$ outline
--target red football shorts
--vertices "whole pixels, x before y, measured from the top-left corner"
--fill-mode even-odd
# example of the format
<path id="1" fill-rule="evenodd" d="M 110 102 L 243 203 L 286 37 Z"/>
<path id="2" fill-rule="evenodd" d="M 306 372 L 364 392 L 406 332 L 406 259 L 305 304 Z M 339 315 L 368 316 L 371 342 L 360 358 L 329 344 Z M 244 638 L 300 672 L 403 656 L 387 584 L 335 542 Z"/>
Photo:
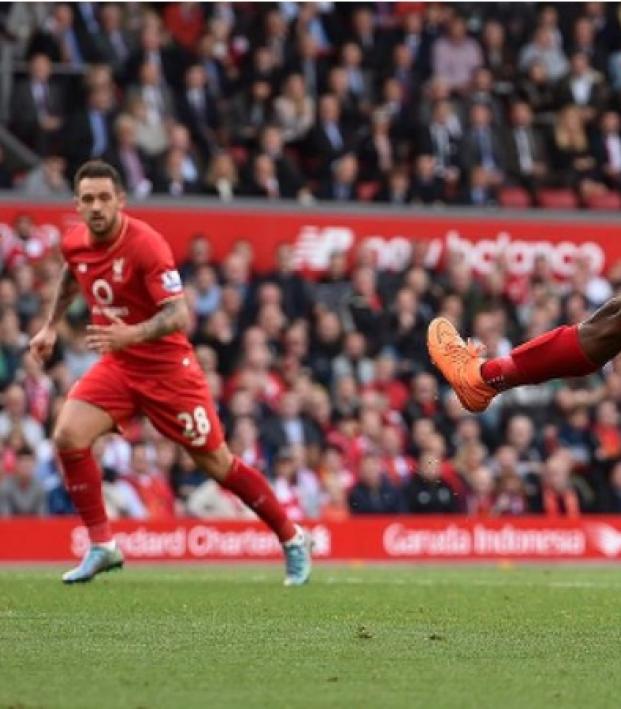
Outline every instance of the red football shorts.
<path id="1" fill-rule="evenodd" d="M 121 366 L 112 357 L 104 357 L 87 372 L 70 390 L 68 398 L 84 401 L 105 410 L 113 419 L 120 431 L 131 418 L 141 413 L 147 416 L 158 431 L 171 440 L 185 447 L 191 452 L 210 452 L 219 447 L 224 440 L 222 429 L 204 374 L 193 356 L 188 356 L 179 365 L 153 373 L 147 371 L 140 373 Z"/>

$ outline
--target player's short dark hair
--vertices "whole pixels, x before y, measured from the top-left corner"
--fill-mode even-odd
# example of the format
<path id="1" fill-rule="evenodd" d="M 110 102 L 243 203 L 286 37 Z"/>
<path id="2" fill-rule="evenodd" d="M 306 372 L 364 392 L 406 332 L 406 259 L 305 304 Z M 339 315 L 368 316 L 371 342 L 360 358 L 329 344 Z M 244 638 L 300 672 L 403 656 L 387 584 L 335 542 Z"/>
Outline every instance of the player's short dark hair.
<path id="1" fill-rule="evenodd" d="M 74 192 L 78 194 L 79 185 L 81 180 L 87 178 L 109 178 L 113 183 L 115 187 L 119 191 L 123 189 L 123 184 L 120 176 L 117 170 L 110 164 L 102 160 L 90 160 L 83 164 L 78 170 L 74 178 Z"/>

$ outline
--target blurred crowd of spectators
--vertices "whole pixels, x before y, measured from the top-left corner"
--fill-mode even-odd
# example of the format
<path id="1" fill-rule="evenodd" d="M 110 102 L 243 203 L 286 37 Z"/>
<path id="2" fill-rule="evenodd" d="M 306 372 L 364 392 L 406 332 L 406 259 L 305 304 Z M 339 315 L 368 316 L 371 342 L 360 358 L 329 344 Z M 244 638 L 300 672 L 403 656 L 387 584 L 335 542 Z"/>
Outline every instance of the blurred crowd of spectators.
<path id="1" fill-rule="evenodd" d="M 314 281 L 294 271 L 292 247 L 279 247 L 271 273 L 256 274 L 251 243 L 238 240 L 220 263 L 214 263 L 209 240 L 197 234 L 181 270 L 194 319 L 189 334 L 216 401 L 233 452 L 265 472 L 291 516 L 337 520 L 364 513 L 519 515 L 527 513 L 576 516 L 586 512 L 621 513 L 621 359 L 586 379 L 512 390 L 497 398 L 483 416 L 470 416 L 437 376 L 428 359 L 425 344 L 426 323 L 437 314 L 447 316 L 485 345 L 490 356 L 506 354 L 512 346 L 561 322 L 578 323 L 621 286 L 621 263 L 611 269 L 608 279 L 593 276 L 586 261 L 578 260 L 573 278 L 563 284 L 553 277 L 547 259 L 539 258 L 530 277 L 510 277 L 500 261 L 485 277 L 477 276 L 463 260 L 453 255 L 439 273 L 424 269 L 424 243 L 400 272 L 378 269 L 373 250 L 361 243 L 349 259 L 342 253 L 333 253 L 327 271 Z M 71 385 L 96 359 L 85 347 L 84 330 L 89 315 L 79 298 L 70 309 L 51 363 L 43 370 L 26 352 L 28 339 L 41 325 L 60 270 L 55 246 L 26 214 L 15 221 L 13 233 L 3 233 L 0 290 L 0 514 L 63 514 L 71 512 L 49 438 L 57 413 Z M 112 517 L 164 519 L 180 514 L 202 517 L 244 517 L 249 512 L 194 467 L 190 458 L 161 437 L 145 421 L 136 421 L 125 439 L 110 434 L 95 446 L 103 468 L 106 499 Z"/>
<path id="2" fill-rule="evenodd" d="M 11 175 L 0 161 L 0 186 L 12 186 L 34 196 L 69 192 L 68 180 L 82 160 L 103 156 L 118 166 L 132 196 L 208 194 L 227 201 L 238 195 L 311 200 L 373 200 L 396 204 L 495 204 L 621 207 L 621 28 L 617 3 L 244 3 L 83 3 L 3 3 L 0 13 L 4 39 L 12 44 L 15 67 L 9 123 L 15 134 L 45 160 L 28 174 Z"/>

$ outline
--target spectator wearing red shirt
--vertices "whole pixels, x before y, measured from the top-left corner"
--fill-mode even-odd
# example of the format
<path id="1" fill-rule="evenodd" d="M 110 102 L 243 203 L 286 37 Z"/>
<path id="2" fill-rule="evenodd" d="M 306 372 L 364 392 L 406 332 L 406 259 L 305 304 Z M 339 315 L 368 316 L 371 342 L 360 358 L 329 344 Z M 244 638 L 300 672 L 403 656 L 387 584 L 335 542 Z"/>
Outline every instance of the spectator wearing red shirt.
<path id="1" fill-rule="evenodd" d="M 621 431 L 619 425 L 619 412 L 615 404 L 612 400 L 606 399 L 599 404 L 596 411 L 596 417 L 593 432 L 597 447 L 595 454 L 598 460 L 603 461 L 610 461 L 621 457 Z"/>
<path id="2" fill-rule="evenodd" d="M 572 518 L 580 517 L 583 509 L 586 505 L 581 496 L 571 475 L 573 461 L 570 454 L 565 450 L 561 449 L 554 453 L 545 463 L 543 468 L 541 486 L 537 494 L 532 497 L 530 508 L 533 513 L 542 513 L 549 517 L 562 516 Z"/>
<path id="3" fill-rule="evenodd" d="M 395 426 L 384 426 L 382 433 L 382 442 L 383 464 L 389 479 L 394 485 L 399 486 L 403 485 L 410 477 L 415 466 L 415 460 L 403 452 L 404 442 L 403 432 Z"/>
<path id="4" fill-rule="evenodd" d="M 147 513 L 147 518 L 151 520 L 166 520 L 175 517 L 175 499 L 169 483 L 160 472 L 154 469 L 148 458 L 147 446 L 142 443 L 138 443 L 133 446 L 132 453 L 131 469 L 127 477 L 128 482 L 135 488 Z"/>
<path id="5" fill-rule="evenodd" d="M 409 395 L 407 387 L 397 377 L 397 363 L 394 357 L 388 353 L 384 353 L 375 359 L 375 377 L 373 381 L 366 389 L 380 393 L 386 398 L 390 410 L 395 411 L 400 411 L 405 407 Z"/>

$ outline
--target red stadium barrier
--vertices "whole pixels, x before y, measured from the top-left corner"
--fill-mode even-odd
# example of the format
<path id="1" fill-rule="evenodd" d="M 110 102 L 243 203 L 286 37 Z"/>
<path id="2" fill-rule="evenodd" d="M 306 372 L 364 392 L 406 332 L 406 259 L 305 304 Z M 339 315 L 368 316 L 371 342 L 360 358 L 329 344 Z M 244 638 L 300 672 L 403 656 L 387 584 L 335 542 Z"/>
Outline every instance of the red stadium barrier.
<path id="1" fill-rule="evenodd" d="M 451 518 L 369 517 L 338 523 L 314 521 L 307 523 L 315 541 L 315 556 L 318 560 L 411 561 L 470 561 L 485 560 L 560 561 L 602 560 L 615 561 L 621 558 L 621 517 L 587 517 L 577 520 L 528 517 L 496 519 Z M 202 521 L 185 519 L 161 523 L 126 521 L 114 523 L 116 538 L 128 559 L 147 561 L 256 561 L 278 559 L 281 555 L 276 537 L 259 523 Z M 67 561 L 82 556 L 88 543 L 85 530 L 75 518 L 16 519 L 0 521 L 0 562 L 36 562 Z"/>
<path id="2" fill-rule="evenodd" d="M 386 268 L 402 269 L 411 254 L 413 241 L 428 241 L 427 261 L 430 268 L 440 264 L 447 249 L 466 252 L 475 270 L 484 273 L 498 256 L 502 254 L 511 275 L 518 276 L 528 273 L 537 254 L 546 255 L 556 275 L 562 278 L 571 275 L 575 258 L 581 255 L 589 259 L 598 274 L 621 257 L 618 220 L 611 215 L 592 222 L 569 217 L 542 216 L 525 218 L 488 215 L 476 212 L 471 215 L 446 211 L 438 214 L 370 211 L 342 212 L 299 208 L 277 210 L 214 206 L 171 207 L 142 205 L 131 207 L 131 214 L 148 221 L 170 240 L 177 259 L 182 260 L 192 235 L 203 233 L 212 241 L 216 259 L 223 257 L 236 240 L 244 239 L 252 243 L 255 253 L 255 266 L 260 272 L 273 268 L 275 247 L 284 242 L 294 244 L 298 267 L 308 272 L 322 271 L 327 265 L 330 254 L 338 250 L 350 253 L 356 244 L 366 241 L 377 253 L 379 264 Z M 29 213 L 41 228 L 57 232 L 77 219 L 71 205 L 1 202 L 0 207 L 0 244 L 18 213 Z"/>

